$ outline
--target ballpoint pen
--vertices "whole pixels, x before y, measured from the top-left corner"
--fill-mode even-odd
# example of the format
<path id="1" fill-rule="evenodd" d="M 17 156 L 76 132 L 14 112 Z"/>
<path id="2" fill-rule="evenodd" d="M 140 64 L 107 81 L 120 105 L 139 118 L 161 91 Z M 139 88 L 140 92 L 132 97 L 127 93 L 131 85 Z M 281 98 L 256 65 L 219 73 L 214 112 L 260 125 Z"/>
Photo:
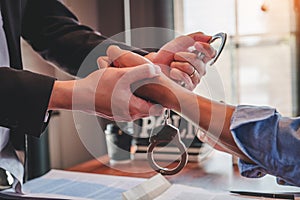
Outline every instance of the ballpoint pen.
<path id="1" fill-rule="evenodd" d="M 270 193 L 258 192 L 242 191 L 229 191 L 232 193 L 236 194 L 249 196 L 262 197 L 270 198 L 285 199 L 290 199 L 294 200 L 295 198 L 295 194 L 293 193 Z"/>

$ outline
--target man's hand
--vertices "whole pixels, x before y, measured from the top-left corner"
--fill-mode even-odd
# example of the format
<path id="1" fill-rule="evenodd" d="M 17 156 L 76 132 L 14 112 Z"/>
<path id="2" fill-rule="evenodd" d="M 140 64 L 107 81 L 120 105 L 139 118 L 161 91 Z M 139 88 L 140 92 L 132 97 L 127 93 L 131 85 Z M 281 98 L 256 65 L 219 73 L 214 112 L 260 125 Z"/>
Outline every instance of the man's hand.
<path id="1" fill-rule="evenodd" d="M 187 89 L 192 90 L 199 84 L 202 77 L 206 72 L 206 63 L 212 59 L 215 56 L 216 52 L 208 43 L 212 36 L 207 36 L 202 33 L 198 32 L 184 36 L 178 37 L 164 45 L 157 53 L 152 52 L 145 56 L 144 61 L 139 63 L 151 62 L 161 67 L 163 73 L 176 82 L 180 84 L 184 84 Z M 135 59 L 134 61 L 129 59 L 119 58 L 118 59 L 110 57 L 110 61 L 103 57 L 99 60 L 105 60 L 108 62 L 112 62 L 114 67 L 130 67 L 138 65 Z M 198 54 L 193 53 L 190 49 L 192 46 L 197 53 Z M 202 56 L 199 59 L 198 52 L 202 52 Z M 141 61 L 141 58 L 134 58 L 137 59 Z"/>
<path id="2" fill-rule="evenodd" d="M 148 102 L 132 94 L 130 86 L 134 83 L 141 80 L 150 79 L 159 76 L 161 72 L 160 68 L 151 63 L 147 63 L 134 68 L 111 68 L 113 67 L 98 70 L 90 74 L 90 75 L 83 79 L 72 81 L 56 81 L 50 98 L 49 109 L 55 110 L 56 109 L 60 109 L 77 110 L 96 115 L 112 120 L 119 121 L 131 121 L 151 115 L 161 115 L 162 111 L 162 107 Z"/>
<path id="3" fill-rule="evenodd" d="M 165 74 L 176 82 L 183 83 L 187 89 L 192 90 L 199 84 L 202 77 L 206 72 L 206 64 L 214 57 L 216 53 L 215 49 L 211 47 L 208 43 L 212 37 L 204 34 L 200 32 L 196 32 L 185 36 L 180 36 L 169 42 L 165 45 L 156 53 L 150 53 L 149 55 L 145 56 L 154 63 L 161 66 L 162 70 Z M 190 51 L 190 47 L 192 47 L 196 50 L 197 54 Z M 198 58 L 198 52 L 202 52 L 202 56 Z"/>

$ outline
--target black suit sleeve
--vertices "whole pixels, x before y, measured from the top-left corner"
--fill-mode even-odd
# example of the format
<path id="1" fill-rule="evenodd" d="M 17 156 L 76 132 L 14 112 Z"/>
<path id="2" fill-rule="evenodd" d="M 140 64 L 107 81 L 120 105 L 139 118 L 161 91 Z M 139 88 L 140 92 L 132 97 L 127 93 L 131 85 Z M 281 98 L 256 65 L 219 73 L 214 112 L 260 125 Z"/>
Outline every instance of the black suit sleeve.
<path id="1" fill-rule="evenodd" d="M 71 74 L 76 75 L 85 57 L 97 46 L 102 43 L 98 56 L 105 55 L 107 47 L 113 44 L 120 46 L 121 48 L 133 51 L 145 56 L 148 52 L 127 46 L 125 44 L 110 40 L 96 32 L 90 28 L 79 23 L 76 17 L 62 4 L 57 0 L 27 0 L 22 15 L 22 22 L 21 35 L 42 57 L 54 63 L 65 71 Z M 16 71 L 9 69 L 0 69 L 0 91 L 4 90 L 6 97 L 0 101 L 1 110 L 0 119 L 0 125 L 10 128 L 12 132 L 19 134 L 23 133 L 38 136 L 41 134 L 45 126 L 43 122 L 52 88 L 54 80 L 48 77 L 42 76 L 28 72 Z M 20 104 L 11 99 L 23 99 Z M 10 85 L 5 89 L 4 85 Z"/>
<path id="2" fill-rule="evenodd" d="M 85 58 L 97 45 L 101 44 L 101 49 L 99 49 L 99 56 L 104 55 L 108 46 L 115 44 L 124 49 L 134 51 L 142 55 L 148 54 L 146 53 L 148 52 L 127 46 L 125 44 L 110 40 L 96 32 L 90 28 L 79 23 L 76 17 L 62 4 L 56 0 L 28 0 L 23 17 L 22 36 L 30 43 L 34 50 L 38 52 L 46 59 L 53 62 L 71 74 L 76 75 L 78 69 Z"/>
<path id="3" fill-rule="evenodd" d="M 51 93 L 55 79 L 53 78 L 37 74 L 28 71 L 22 70 L 15 70 L 10 68 L 4 67 L 0 67 L 0 89 L 1 93 L 0 102 L 0 125 L 6 127 L 10 129 L 12 133 L 22 134 L 30 134 L 35 136 L 39 136 L 45 127 L 46 123 L 44 123 L 45 116 L 48 107 L 48 103 Z"/>

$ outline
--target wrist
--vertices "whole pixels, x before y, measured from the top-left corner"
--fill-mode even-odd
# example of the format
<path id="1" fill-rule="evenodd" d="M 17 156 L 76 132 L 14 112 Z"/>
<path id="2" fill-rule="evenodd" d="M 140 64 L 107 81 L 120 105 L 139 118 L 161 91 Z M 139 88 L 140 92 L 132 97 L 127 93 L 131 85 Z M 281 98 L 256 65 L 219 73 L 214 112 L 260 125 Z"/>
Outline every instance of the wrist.
<path id="1" fill-rule="evenodd" d="M 144 57 L 152 62 L 153 62 L 155 57 L 157 53 L 155 52 L 150 52 L 150 53 L 144 56 Z"/>
<path id="2" fill-rule="evenodd" d="M 134 84 L 133 88 L 137 88 L 134 92 L 136 95 L 146 100 L 149 100 L 155 103 L 161 104 L 163 106 L 167 108 L 173 109 L 177 111 L 180 111 L 180 101 L 183 101 L 180 98 L 184 96 L 188 91 L 179 86 L 174 82 L 162 74 L 161 76 L 148 80 L 143 81 L 138 83 L 139 84 Z"/>
<path id="3" fill-rule="evenodd" d="M 48 110 L 56 110 L 65 109 L 69 110 L 72 109 L 72 98 L 74 83 L 74 81 L 55 81 L 52 91 L 49 101 L 48 108 Z"/>

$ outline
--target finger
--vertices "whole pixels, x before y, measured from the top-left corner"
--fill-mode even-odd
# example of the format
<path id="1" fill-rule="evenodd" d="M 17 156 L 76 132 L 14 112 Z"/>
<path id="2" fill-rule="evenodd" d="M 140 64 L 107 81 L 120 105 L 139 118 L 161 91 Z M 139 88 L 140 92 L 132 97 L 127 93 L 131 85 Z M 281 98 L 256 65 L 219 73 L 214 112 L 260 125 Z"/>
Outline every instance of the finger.
<path id="1" fill-rule="evenodd" d="M 203 59 L 204 63 L 206 63 L 211 60 L 211 59 L 215 57 L 216 53 L 216 50 L 210 45 L 206 43 L 196 42 L 194 46 L 197 51 L 202 53 L 206 56 Z"/>
<path id="2" fill-rule="evenodd" d="M 201 77 L 199 73 L 193 69 L 192 73 L 190 73 L 188 74 L 180 70 L 179 70 L 182 78 L 182 73 L 187 75 L 187 77 L 191 80 L 193 85 L 194 85 L 193 88 L 193 90 L 195 86 L 200 83 Z M 174 72 L 172 73 L 180 73 L 176 71 Z"/>
<path id="3" fill-rule="evenodd" d="M 101 69 L 106 68 L 110 66 L 110 62 L 108 57 L 106 56 L 102 56 L 97 59 L 98 68 Z"/>
<path id="4" fill-rule="evenodd" d="M 114 66 L 119 67 L 125 67 L 127 66 L 123 66 L 122 61 L 120 59 L 128 53 L 130 52 L 128 51 L 122 50 L 122 49 L 115 45 L 111 45 L 113 46 L 109 46 L 107 50 L 107 55 L 113 64 Z"/>
<path id="5" fill-rule="evenodd" d="M 112 45 L 108 47 L 107 52 L 106 52 L 108 57 L 113 61 L 117 60 L 119 57 L 129 52 L 130 51 L 126 51 L 121 49 L 117 46 L 116 45 Z"/>
<path id="6" fill-rule="evenodd" d="M 125 50 L 120 49 L 118 46 L 113 45 L 109 47 L 107 51 L 107 54 L 110 60 L 112 60 L 115 66 L 117 65 L 119 67 L 133 67 L 147 63 L 151 63 L 149 60 L 144 57 L 132 52 Z"/>
<path id="7" fill-rule="evenodd" d="M 175 39 L 176 43 L 180 45 L 181 47 L 180 51 L 188 48 L 194 45 L 195 42 L 199 42 L 206 43 L 208 44 L 212 37 L 210 36 L 208 36 L 201 32 L 195 32 L 197 33 L 192 33 L 187 35 L 181 36 Z"/>
<path id="8" fill-rule="evenodd" d="M 151 64 L 144 64 L 139 66 L 130 68 L 123 68 L 117 69 L 122 71 L 122 76 L 118 79 L 113 91 L 111 98 L 112 100 L 111 104 L 112 112 L 114 116 L 122 116 L 126 119 L 130 118 L 133 114 L 136 118 L 136 113 L 141 112 L 139 107 L 145 106 L 145 102 L 137 99 L 140 99 L 134 96 L 131 88 L 132 84 L 138 81 L 159 76 L 162 72 L 158 66 Z M 139 117 L 143 116 L 147 116 L 149 114 L 142 112 Z M 130 101 L 133 97 L 134 103 Z M 127 112 L 122 112 L 122 110 L 127 110 Z M 133 109 L 137 107 L 139 109 Z M 142 106 L 140 104 L 143 102 Z"/>
<path id="9" fill-rule="evenodd" d="M 173 62 L 172 62 L 170 66 L 171 68 L 175 68 L 187 74 L 188 75 L 192 75 L 190 74 L 194 73 L 195 68 L 188 62 L 184 61 L 180 61 L 180 62 L 175 61 Z"/>
<path id="10" fill-rule="evenodd" d="M 203 32 L 196 32 L 194 33 L 188 34 L 189 37 L 193 38 L 194 41 L 205 42 L 205 43 L 209 43 L 210 39 L 211 41 L 212 36 L 205 35 Z"/>
<path id="11" fill-rule="evenodd" d="M 155 105 L 142 99 L 135 96 L 132 96 L 131 101 L 130 114 L 132 119 L 134 120 L 150 116 L 159 116 L 161 115 L 163 111 L 163 107 L 159 105 Z"/>
<path id="12" fill-rule="evenodd" d="M 131 118 L 133 118 L 133 120 L 135 120 L 139 118 L 148 117 L 149 115 L 149 111 L 151 107 L 151 105 L 146 101 L 140 98 L 133 95 L 131 98 L 130 103 L 130 107 L 129 107 Z"/>
<path id="13" fill-rule="evenodd" d="M 133 68 L 122 68 L 127 71 L 126 72 L 120 81 L 125 82 L 122 84 L 126 84 L 129 85 L 133 83 L 144 79 L 153 78 L 158 76 L 161 74 L 161 70 L 159 66 L 152 64 L 144 64 Z"/>
<path id="14" fill-rule="evenodd" d="M 194 85 L 195 86 L 199 84 L 202 76 L 200 76 L 198 72 L 196 70 L 190 75 L 189 76 L 192 81 Z"/>
<path id="15" fill-rule="evenodd" d="M 198 58 L 196 54 L 187 52 L 179 52 L 174 55 L 174 60 L 177 61 L 173 63 L 180 62 L 187 63 L 191 66 L 187 66 L 187 64 L 183 64 L 183 66 L 181 66 L 181 70 L 180 68 L 177 68 L 189 75 L 191 75 L 193 72 L 194 68 L 196 69 L 200 76 L 202 76 L 206 74 L 206 66 L 204 62 Z M 174 66 L 174 64 L 171 63 L 171 66 Z M 181 64 L 175 64 L 178 66 Z"/>
<path id="16" fill-rule="evenodd" d="M 157 57 L 161 58 L 162 60 L 167 59 L 169 59 L 169 57 L 172 57 L 176 52 L 185 51 L 190 47 L 194 45 L 195 41 L 193 38 L 186 35 L 184 35 L 176 38 L 172 41 L 163 46 L 160 50 L 156 56 Z"/>
<path id="17" fill-rule="evenodd" d="M 195 86 L 192 81 L 190 77 L 185 73 L 175 68 L 172 68 L 170 72 L 170 78 L 174 80 L 176 82 L 182 84 L 180 83 L 184 83 L 185 87 L 186 88 L 190 90 L 192 90 L 196 87 Z"/>
<path id="18" fill-rule="evenodd" d="M 191 52 L 179 52 L 174 55 L 174 60 L 178 61 L 187 62 L 185 61 L 189 62 L 193 62 L 191 61 L 198 59 L 196 54 Z"/>
<path id="19" fill-rule="evenodd" d="M 198 33 L 195 33 L 178 37 L 173 40 L 165 45 L 160 49 L 155 57 L 155 58 L 154 62 L 167 65 L 170 65 L 171 61 L 169 60 L 172 60 L 175 53 L 182 51 L 187 51 L 190 47 L 194 46 L 195 42 L 199 41 L 204 42 L 209 42 L 209 41 L 211 38 L 211 36 L 207 36 L 200 32 L 196 32 Z"/>
<path id="20" fill-rule="evenodd" d="M 175 42 L 176 48 L 173 48 L 177 50 L 174 52 L 183 51 L 184 51 L 191 46 L 193 46 L 195 42 L 195 40 L 191 37 L 187 35 L 182 35 L 184 36 L 181 36 L 175 39 Z"/>

